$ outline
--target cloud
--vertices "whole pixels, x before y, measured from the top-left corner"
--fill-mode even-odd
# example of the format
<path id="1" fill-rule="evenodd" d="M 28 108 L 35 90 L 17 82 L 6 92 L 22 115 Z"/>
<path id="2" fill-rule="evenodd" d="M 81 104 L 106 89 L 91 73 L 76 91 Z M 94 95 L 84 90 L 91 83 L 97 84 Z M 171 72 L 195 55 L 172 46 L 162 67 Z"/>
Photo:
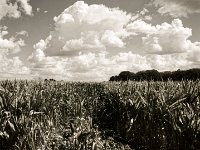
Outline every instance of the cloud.
<path id="1" fill-rule="evenodd" d="M 117 36 L 116 33 L 110 30 L 106 30 L 108 31 L 105 31 L 101 38 L 102 43 L 108 47 L 118 47 L 120 48 L 125 46 L 125 44 L 120 37 Z"/>
<path id="2" fill-rule="evenodd" d="M 75 79 L 80 78 L 80 74 L 85 77 L 89 75 L 88 79 L 91 78 L 91 72 L 96 75 L 96 77 L 100 76 L 102 78 L 105 74 L 104 66 L 99 65 L 113 62 L 106 57 L 107 53 L 109 53 L 110 49 L 117 48 L 124 48 L 125 46 L 124 40 L 129 36 L 127 30 L 126 32 L 125 26 L 129 23 L 131 19 L 131 15 L 117 8 L 109 8 L 103 5 L 89 5 L 81 1 L 79 1 L 67 8 L 59 15 L 54 18 L 55 24 L 54 22 L 55 27 L 54 31 L 50 32 L 50 40 L 41 40 L 34 45 L 35 52 L 29 57 L 29 60 L 32 64 L 32 69 L 35 74 L 45 75 L 49 74 L 49 75 L 53 74 L 55 76 L 62 76 L 66 74 L 65 78 Z M 96 69 L 96 68 L 102 68 L 98 71 Z M 97 71 L 98 75 L 94 72 Z"/>
<path id="3" fill-rule="evenodd" d="M 32 61 L 33 67 L 31 75 L 32 74 L 39 75 L 44 78 L 46 77 L 53 78 L 69 80 L 74 81 L 92 81 L 90 80 L 97 81 L 108 80 L 108 78 L 112 75 L 117 74 L 122 70 L 126 69 L 131 70 L 139 70 L 142 68 L 148 68 L 150 67 L 146 64 L 145 57 L 138 55 L 132 54 L 131 52 L 129 53 L 121 53 L 117 55 L 109 57 L 104 53 L 97 53 L 99 54 L 91 53 L 79 53 L 78 55 L 71 57 L 65 58 L 57 56 L 53 57 L 45 56 L 45 54 L 41 51 L 37 50 L 30 58 L 31 63 Z"/>
<path id="4" fill-rule="evenodd" d="M 190 46 L 191 51 L 188 53 L 188 55 L 187 59 L 193 62 L 193 64 L 198 66 L 199 68 L 200 66 L 200 56 L 199 58 L 200 54 L 200 42 L 194 42 L 196 43 L 191 43 Z"/>
<path id="5" fill-rule="evenodd" d="M 24 65 L 22 61 L 18 58 L 20 57 L 14 57 L 10 55 L 15 54 L 21 51 L 21 47 L 25 45 L 24 41 L 21 39 L 16 39 L 16 37 L 6 38 L 4 36 L 8 34 L 7 27 L 0 27 L 0 69 L 1 67 L 0 75 L 0 79 L 16 78 L 22 78 L 20 77 L 26 78 L 26 76 L 30 73 L 30 69 Z"/>
<path id="6" fill-rule="evenodd" d="M 0 75 L 0 79 L 7 79 L 11 78 L 9 79 L 18 78 L 29 78 L 30 76 L 30 69 L 24 65 L 22 61 L 19 58 L 19 57 L 8 58 L 7 55 L 0 53 L 0 69 L 1 67 Z"/>
<path id="7" fill-rule="evenodd" d="M 49 42 L 51 41 L 52 37 L 50 34 L 45 40 L 42 39 L 32 47 L 37 50 L 38 49 L 42 50 L 42 51 L 46 49 Z"/>
<path id="8" fill-rule="evenodd" d="M 136 20 L 127 25 L 127 30 L 130 32 L 132 32 L 136 34 L 141 33 L 149 34 L 151 33 L 155 33 L 157 29 L 155 28 L 157 27 L 150 25 L 152 24 L 149 24 L 144 21 L 140 19 L 139 19 L 137 20 Z"/>
<path id="9" fill-rule="evenodd" d="M 183 26 L 182 21 L 179 19 L 175 19 L 170 23 L 172 24 L 165 23 L 156 26 L 157 31 L 155 33 L 151 34 L 147 34 L 147 36 L 143 37 L 143 43 L 147 52 L 160 54 L 164 54 L 183 53 L 188 53 L 189 51 L 193 51 L 194 43 L 192 43 L 189 39 L 192 35 L 192 31 L 190 28 L 184 27 Z"/>
<path id="10" fill-rule="evenodd" d="M 91 49 L 96 50 L 100 48 L 107 50 L 108 47 L 122 47 L 126 44 L 122 40 L 127 37 L 127 33 L 124 27 L 130 20 L 132 16 L 117 8 L 109 8 L 103 5 L 89 5 L 81 1 L 79 1 L 74 4 L 66 9 L 58 16 L 54 17 L 55 25 L 55 30 L 51 33 L 53 42 L 58 44 L 54 46 L 60 47 L 56 52 L 55 50 L 53 55 L 57 54 L 61 51 L 80 51 L 80 49 Z M 52 51 L 47 49 L 46 51 Z"/>
<path id="11" fill-rule="evenodd" d="M 192 35 L 192 31 L 190 28 L 184 27 L 181 20 L 179 19 L 174 19 L 170 24 L 165 22 L 159 25 L 152 26 L 152 25 L 147 23 L 142 20 L 137 20 L 131 23 L 127 26 L 127 29 L 131 32 L 133 32 L 138 34 L 142 34 L 146 35 L 142 37 L 143 44 L 144 48 L 144 53 L 166 54 L 180 53 L 184 53 L 192 50 L 191 47 L 193 47 L 193 43 L 189 39 Z"/>
<path id="12" fill-rule="evenodd" d="M 32 15 L 32 8 L 29 4 L 29 0 L 14 0 L 11 4 L 11 1 L 7 0 L 1 0 L 0 3 L 0 20 L 4 17 L 6 16 L 15 18 L 19 18 L 21 16 L 21 12 L 22 10 L 25 14 L 29 15 Z"/>
<path id="13" fill-rule="evenodd" d="M 17 32 L 16 31 L 16 36 L 24 36 L 28 37 L 28 32 L 24 30 L 21 31 Z"/>
<path id="14" fill-rule="evenodd" d="M 162 14 L 163 15 L 168 14 L 172 16 L 173 17 L 186 17 L 189 15 L 187 14 L 200 13 L 200 1 L 198 0 L 152 0 L 152 4 L 158 7 L 158 12 Z"/>
<path id="15" fill-rule="evenodd" d="M 30 59 L 33 65 L 32 74 L 37 75 L 43 78 L 55 78 L 60 80 L 79 81 L 98 81 L 107 80 L 113 75 L 115 75 L 122 71 L 127 70 L 135 72 L 143 70 L 153 69 L 157 69 L 161 71 L 182 69 L 188 69 L 188 64 L 192 64 L 185 58 L 188 56 L 179 54 L 161 55 L 153 55 L 151 54 L 143 56 L 139 54 L 133 54 L 131 51 L 127 52 L 121 52 L 115 55 L 110 56 L 105 53 L 97 53 L 99 54 L 91 53 L 80 53 L 76 56 L 65 58 L 57 56 L 53 57 L 47 56 L 41 51 L 37 50 Z"/>
<path id="16" fill-rule="evenodd" d="M 36 8 L 36 11 L 39 12 L 42 10 L 40 8 Z"/>
<path id="17" fill-rule="evenodd" d="M 146 20 L 151 21 L 152 19 L 152 15 L 151 17 L 150 12 L 147 8 L 143 8 L 141 11 L 137 11 L 137 13 L 136 14 L 132 14 L 131 20 L 133 21 L 136 20 L 140 19 L 141 20 Z"/>
<path id="18" fill-rule="evenodd" d="M 178 19 L 174 19 L 171 23 L 167 23 L 165 22 L 159 25 L 159 24 L 154 26 L 142 20 L 136 20 L 131 23 L 127 26 L 127 30 L 136 34 L 131 34 L 133 35 L 141 35 L 142 37 L 142 44 L 140 52 L 142 54 L 150 54 L 150 58 L 154 58 L 152 59 L 147 59 L 151 64 L 154 68 L 158 69 L 163 70 L 164 68 L 165 67 L 170 69 L 179 67 L 181 68 L 185 68 L 184 66 L 196 67 L 200 67 L 200 60 L 198 56 L 200 55 L 200 42 L 193 42 L 189 39 L 192 35 L 192 29 L 183 26 L 182 20 Z M 152 62 L 154 61 L 155 63 Z"/>
<path id="19" fill-rule="evenodd" d="M 104 45 L 101 43 L 99 38 L 97 30 L 96 32 L 94 31 L 87 31 L 89 32 L 85 32 L 81 34 L 81 38 L 79 39 L 74 39 L 66 41 L 65 45 L 63 46 L 62 51 L 73 51 L 90 50 L 99 50 L 104 49 Z"/>
<path id="20" fill-rule="evenodd" d="M 199 59 L 195 54 L 197 54 L 199 50 L 199 42 L 192 42 L 188 39 L 192 36 L 192 29 L 185 27 L 180 19 L 175 19 L 170 23 L 165 22 L 161 24 L 155 25 L 146 22 L 145 16 L 150 12 L 145 9 L 134 15 L 132 14 L 128 14 L 118 8 L 109 8 L 103 5 L 89 5 L 81 1 L 79 1 L 67 8 L 59 15 L 54 18 L 54 29 L 46 39 L 42 39 L 33 46 L 35 50 L 29 58 L 32 65 L 31 68 L 31 74 L 45 78 L 47 77 L 51 78 L 81 81 L 97 81 L 108 80 L 110 76 L 115 75 L 122 71 L 127 70 L 135 72 L 148 69 L 157 69 L 161 71 L 170 70 L 185 69 L 192 66 L 200 66 Z M 137 50 L 128 44 L 133 43 L 132 38 L 137 38 L 142 42 L 138 50 Z"/>
<path id="21" fill-rule="evenodd" d="M 156 68 L 158 70 L 162 71 L 166 71 L 173 70 L 171 71 L 177 70 L 181 68 L 182 69 L 189 69 L 190 66 L 191 68 L 191 62 L 190 62 L 186 59 L 187 55 L 183 54 L 172 54 L 168 55 L 148 55 L 147 58 L 147 63 L 148 61 L 151 65 L 151 68 Z"/>
<path id="22" fill-rule="evenodd" d="M 5 27 L 0 27 L 0 48 L 2 53 L 5 52 L 11 54 L 19 52 L 21 49 L 19 48 L 25 45 L 25 44 L 23 40 L 21 39 L 17 40 L 13 37 L 9 38 L 10 39 L 5 39 L 4 36 L 8 34 L 8 32 Z"/>
<path id="23" fill-rule="evenodd" d="M 29 3 L 30 0 L 18 0 L 18 1 L 20 4 L 23 12 L 28 15 L 32 15 L 32 7 Z"/>

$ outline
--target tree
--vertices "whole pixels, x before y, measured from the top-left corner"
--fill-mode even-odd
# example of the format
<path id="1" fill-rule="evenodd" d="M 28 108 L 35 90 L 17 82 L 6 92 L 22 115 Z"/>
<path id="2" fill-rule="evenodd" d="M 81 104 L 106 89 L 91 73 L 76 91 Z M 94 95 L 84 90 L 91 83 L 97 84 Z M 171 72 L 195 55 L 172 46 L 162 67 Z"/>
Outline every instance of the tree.
<path id="1" fill-rule="evenodd" d="M 134 78 L 134 76 L 135 74 L 129 71 L 124 71 L 119 74 L 119 79 L 122 81 L 126 81 L 135 79 Z"/>
<path id="2" fill-rule="evenodd" d="M 151 81 L 149 80 L 158 81 L 166 81 L 171 80 L 175 81 L 188 80 L 195 80 L 200 79 L 200 69 L 196 68 L 193 68 L 193 69 L 186 70 L 182 70 L 178 69 L 177 71 L 169 72 L 171 71 L 159 72 L 154 69 L 152 70 L 140 71 L 135 74 L 135 73 L 128 71 L 123 71 L 117 76 L 112 76 L 110 79 L 110 81 L 130 81 L 128 80 L 135 81 L 144 81 L 142 80 Z"/>

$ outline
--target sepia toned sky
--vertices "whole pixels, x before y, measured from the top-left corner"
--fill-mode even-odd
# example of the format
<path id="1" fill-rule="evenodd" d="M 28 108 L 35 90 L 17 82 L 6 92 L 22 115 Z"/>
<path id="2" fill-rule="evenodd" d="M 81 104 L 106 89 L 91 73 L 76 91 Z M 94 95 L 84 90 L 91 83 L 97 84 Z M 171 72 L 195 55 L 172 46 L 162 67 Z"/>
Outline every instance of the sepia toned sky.
<path id="1" fill-rule="evenodd" d="M 126 70 L 136 72 L 141 70 L 156 69 L 160 71 L 196 68 L 200 68 L 200 0 L 116 0 L 87 0 L 83 1 L 69 0 L 0 0 L 0 79 L 25 79 L 54 78 L 58 80 L 77 81 L 106 81 L 112 76 Z"/>

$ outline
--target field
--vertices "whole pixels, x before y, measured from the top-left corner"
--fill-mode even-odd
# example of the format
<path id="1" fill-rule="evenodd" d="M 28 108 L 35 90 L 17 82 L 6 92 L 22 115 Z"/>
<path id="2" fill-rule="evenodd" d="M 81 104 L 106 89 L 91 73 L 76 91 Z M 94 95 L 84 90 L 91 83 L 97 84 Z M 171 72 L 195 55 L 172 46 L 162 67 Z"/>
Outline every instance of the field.
<path id="1" fill-rule="evenodd" d="M 116 82 L 86 83 L 55 81 L 7 81 L 0 81 L 1 88 L 0 93 L 0 150 L 7 150 L 11 149 L 16 150 L 107 150 L 119 150 L 117 149 L 128 150 L 132 149 L 139 150 L 169 150 L 185 150 L 196 150 L 200 149 L 200 81 L 190 81 L 174 82 L 170 81 L 164 82 L 148 82 L 144 81 L 140 82 Z"/>

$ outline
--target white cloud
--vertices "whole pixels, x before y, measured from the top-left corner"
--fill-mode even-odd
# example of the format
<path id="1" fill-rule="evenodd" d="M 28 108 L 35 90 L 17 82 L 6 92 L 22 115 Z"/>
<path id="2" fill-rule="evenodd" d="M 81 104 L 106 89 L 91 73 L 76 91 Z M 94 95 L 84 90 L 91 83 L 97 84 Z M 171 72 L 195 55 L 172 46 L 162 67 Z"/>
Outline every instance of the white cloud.
<path id="1" fill-rule="evenodd" d="M 11 4 L 11 1 L 7 0 L 1 0 L 0 3 L 0 20 L 4 17 L 6 16 L 15 18 L 19 18 L 21 16 L 21 12 L 22 10 L 25 14 L 29 15 L 32 15 L 32 8 L 29 4 L 29 0 L 14 0 Z"/>
<path id="2" fill-rule="evenodd" d="M 80 53 L 76 56 L 75 56 L 68 58 L 64 58 L 56 56 L 54 57 L 50 57 L 48 56 L 44 57 L 44 53 L 37 51 L 30 58 L 30 59 L 33 63 L 34 67 L 32 70 L 34 75 L 35 74 L 40 74 L 43 78 L 47 77 L 51 78 L 51 77 L 59 79 L 65 79 L 74 81 L 75 80 L 81 80 L 86 81 L 90 80 L 97 81 L 108 80 L 108 78 L 112 75 L 117 74 L 121 71 L 125 69 L 126 70 L 135 70 L 148 69 L 151 67 L 150 66 L 147 62 L 145 57 L 140 55 L 132 54 L 131 52 L 127 53 L 121 53 L 117 55 L 111 56 L 110 57 L 104 53 L 94 54 L 96 53 L 85 53 L 87 54 Z"/>
<path id="3" fill-rule="evenodd" d="M 66 41 L 65 45 L 64 45 L 62 50 L 65 51 L 73 51 L 90 50 L 100 50 L 104 49 L 104 45 L 101 43 L 98 35 L 98 32 L 92 31 L 87 31 L 89 32 L 85 32 L 81 34 L 81 38 L 79 39 L 74 39 Z"/>
<path id="4" fill-rule="evenodd" d="M 41 9 L 40 8 L 36 8 L 36 11 L 39 12 L 40 12 Z"/>
<path id="5" fill-rule="evenodd" d="M 21 31 L 17 32 L 16 31 L 16 36 L 24 36 L 28 37 L 28 32 L 24 30 Z"/>
<path id="6" fill-rule="evenodd" d="M 110 65 L 114 62 L 106 57 L 105 51 L 109 52 L 110 48 L 120 48 L 125 47 L 124 39 L 128 37 L 128 33 L 125 28 L 132 16 L 126 13 L 127 12 L 122 11 L 117 8 L 109 8 L 103 5 L 88 5 L 82 1 L 78 1 L 73 5 L 64 10 L 61 14 L 54 18 L 55 24 L 55 30 L 50 33 L 51 39 L 49 40 L 41 40 L 33 46 L 36 51 L 28 58 L 32 63 L 33 68 L 32 69 L 35 74 L 45 75 L 50 74 L 48 75 L 61 76 L 66 75 L 65 78 L 76 79 L 80 78 L 80 73 L 85 78 L 91 79 L 91 74 L 95 74 L 100 77 L 105 76 L 105 68 L 102 64 L 106 64 Z M 98 68 L 100 70 L 95 70 Z M 94 73 L 97 71 L 99 73 Z"/>
<path id="7" fill-rule="evenodd" d="M 21 39 L 17 40 L 13 37 L 9 38 L 10 39 L 5 39 L 4 36 L 8 34 L 8 31 L 3 28 L 0 27 L 0 48 L 2 52 L 5 52 L 6 50 L 6 53 L 16 53 L 20 51 L 21 49 L 19 48 L 25 45 L 25 44 L 23 40 Z"/>
<path id="8" fill-rule="evenodd" d="M 127 25 L 127 30 L 131 32 L 133 32 L 137 34 L 139 33 L 143 33 L 147 34 L 150 33 L 148 34 L 152 33 L 155 33 L 157 29 L 155 28 L 157 27 L 150 25 L 152 24 L 149 24 L 144 21 L 140 19 L 136 20 Z"/>
<path id="9" fill-rule="evenodd" d="M 168 55 L 148 55 L 147 58 L 147 62 L 149 62 L 150 63 L 152 68 L 154 69 L 156 68 L 158 70 L 163 71 L 167 71 L 171 70 L 174 71 L 181 68 L 182 69 L 189 69 L 191 62 L 190 62 L 185 58 L 187 57 L 186 54 L 172 54 Z"/>
<path id="10" fill-rule="evenodd" d="M 73 5 L 64 10 L 61 14 L 54 18 L 55 24 L 55 30 L 51 34 L 53 38 L 54 43 L 58 43 L 54 47 L 61 48 L 56 51 L 52 52 L 56 55 L 61 51 L 74 51 L 82 49 L 91 49 L 96 50 L 100 48 L 107 50 L 108 47 L 122 47 L 126 44 L 122 40 L 128 36 L 126 31 L 124 27 L 131 19 L 131 15 L 129 15 L 125 12 L 120 10 L 117 8 L 109 8 L 103 5 L 88 5 L 82 1 L 78 1 Z M 50 50 L 47 49 L 47 55 Z M 109 38 L 108 36 L 109 33 Z"/>
<path id="11" fill-rule="evenodd" d="M 145 8 L 141 11 L 140 10 L 140 15 L 144 16 L 145 15 L 150 11 Z"/>
<path id="12" fill-rule="evenodd" d="M 30 0 L 17 0 L 20 2 L 21 6 L 22 9 L 24 13 L 28 15 L 32 15 L 32 7 L 29 3 Z"/>
<path id="13" fill-rule="evenodd" d="M 37 49 L 43 50 L 46 49 L 47 43 L 43 40 L 41 39 L 38 43 L 34 45 L 34 49 L 38 50 Z"/>
<path id="14" fill-rule="evenodd" d="M 46 49 L 48 44 L 49 44 L 50 40 L 51 42 L 52 36 L 50 35 L 44 40 L 42 39 L 32 47 L 35 47 L 33 48 L 37 50 L 38 49 L 42 50 L 42 51 Z"/>
<path id="15" fill-rule="evenodd" d="M 190 51 L 193 44 L 189 39 L 192 35 L 192 31 L 190 28 L 184 27 L 181 20 L 179 19 L 174 19 L 170 24 L 165 22 L 160 25 L 152 26 L 154 25 L 149 24 L 142 20 L 137 20 L 131 23 L 127 26 L 128 31 L 138 34 L 144 34 L 142 38 L 145 53 L 165 54 L 182 53 L 184 53 Z"/>
<path id="16" fill-rule="evenodd" d="M 151 62 L 153 68 L 164 70 L 164 67 L 169 68 L 178 68 L 178 65 L 180 68 L 184 68 L 184 66 L 188 66 L 193 67 L 194 64 L 196 68 L 200 66 L 200 61 L 199 57 L 200 53 L 200 42 L 194 42 L 194 43 L 189 39 L 192 35 L 192 29 L 183 26 L 182 20 L 178 19 L 174 19 L 170 24 L 165 22 L 159 25 L 152 26 L 154 25 L 149 24 L 142 20 L 137 20 L 131 23 L 127 26 L 128 31 L 142 35 L 142 41 L 143 41 L 140 52 L 142 54 L 152 54 L 151 58 L 155 57 L 156 58 L 152 59 L 147 59 L 149 63 L 151 60 L 155 61 L 155 63 Z M 162 55 L 164 56 L 159 56 Z"/>
<path id="17" fill-rule="evenodd" d="M 125 46 L 125 43 L 121 40 L 123 39 L 121 39 L 113 32 L 114 31 L 109 30 L 105 31 L 101 38 L 102 43 L 108 47 L 120 47 L 120 48 Z"/>
<path id="18" fill-rule="evenodd" d="M 0 47 L 1 52 L 0 53 L 0 69 L 1 67 L 0 75 L 0 79 L 7 79 L 12 78 L 10 79 L 17 78 L 29 78 L 30 76 L 30 69 L 24 65 L 22 61 L 17 57 L 8 58 L 9 54 L 5 51 L 4 50 L 6 49 L 1 49 Z"/>
<path id="19" fill-rule="evenodd" d="M 0 55 L 0 69 L 1 67 L 0 76 L 1 80 L 2 78 L 6 79 L 15 77 L 16 78 L 27 78 L 27 75 L 31 74 L 30 73 L 30 69 L 25 66 L 24 66 L 23 62 L 18 58 L 20 57 L 7 58 L 7 55 L 1 54 Z"/>
<path id="20" fill-rule="evenodd" d="M 151 21 L 152 19 L 152 15 L 151 17 L 150 12 L 147 8 L 143 8 L 143 10 L 139 11 L 137 11 L 137 13 L 133 15 L 133 13 L 131 19 L 133 21 L 137 19 L 144 20 L 146 20 Z"/>
<path id="21" fill-rule="evenodd" d="M 18 8 L 17 3 L 12 4 L 8 4 L 7 1 L 8 0 L 1 0 L 0 3 L 0 21 L 3 17 L 7 16 L 16 18 L 20 17 L 21 14 L 19 10 L 18 12 Z"/>
<path id="22" fill-rule="evenodd" d="M 151 53 L 169 54 L 172 53 L 182 53 L 190 51 L 190 49 L 189 48 L 191 44 L 193 44 L 189 39 L 192 35 L 192 30 L 188 28 L 183 27 L 182 21 L 179 19 L 174 19 L 171 24 L 165 23 L 156 26 L 156 32 L 152 34 L 148 34 L 147 36 L 143 37 L 143 43 L 145 46 L 147 51 Z"/>
<path id="23" fill-rule="evenodd" d="M 69 80 L 74 81 L 97 81 L 108 80 L 112 75 L 116 75 L 122 71 L 127 70 L 135 72 L 143 70 L 152 69 L 157 69 L 161 71 L 182 69 L 188 69 L 188 64 L 193 64 L 186 59 L 187 55 L 174 54 L 166 55 L 153 55 L 151 54 L 143 56 L 129 52 L 120 53 L 116 55 L 110 56 L 105 53 L 101 53 L 97 54 L 93 53 L 79 53 L 79 55 L 67 58 L 57 56 L 53 57 L 46 56 L 41 51 L 36 53 L 33 59 L 33 57 L 30 59 L 34 62 L 33 65 L 32 74 L 37 74 L 44 78 L 52 78 Z"/>
<path id="24" fill-rule="evenodd" d="M 161 24 L 155 25 L 145 22 L 145 17 L 149 12 L 145 9 L 134 16 L 115 8 L 109 8 L 103 5 L 87 5 L 82 1 L 78 1 L 73 5 L 64 10 L 61 14 L 54 18 L 55 24 L 55 28 L 45 40 L 41 40 L 34 45 L 35 52 L 29 57 L 29 60 L 32 64 L 32 74 L 46 78 L 46 77 L 71 80 L 97 80 L 107 80 L 110 76 L 115 75 L 122 71 L 127 70 L 136 72 L 137 71 L 149 69 L 168 70 L 186 69 L 190 66 L 198 65 L 199 59 L 196 55 L 199 51 L 199 42 L 192 43 L 189 39 L 192 35 L 192 31 L 190 28 L 184 27 L 180 19 L 175 19 L 170 23 L 165 22 Z M 138 51 L 129 46 L 128 48 L 127 40 L 131 41 L 131 37 L 140 38 L 142 45 Z"/>
<path id="25" fill-rule="evenodd" d="M 28 59 L 33 62 L 40 62 L 44 60 L 45 59 L 45 55 L 43 51 L 40 49 L 36 49 L 36 50 Z"/>
<path id="26" fill-rule="evenodd" d="M 21 60 L 17 57 L 9 56 L 12 54 L 14 54 L 20 51 L 21 51 L 21 47 L 25 45 L 24 41 L 21 39 L 17 39 L 13 37 L 9 38 L 5 38 L 5 34 L 6 36 L 8 34 L 7 27 L 0 27 L 0 69 L 1 67 L 0 76 L 1 79 L 16 78 L 26 78 L 26 76 L 30 73 L 30 69 L 25 66 Z"/>
<path id="27" fill-rule="evenodd" d="M 194 42 L 196 43 L 191 43 L 190 46 L 191 51 L 189 51 L 187 59 L 193 62 L 193 64 L 195 64 L 199 65 L 198 67 L 200 67 L 200 58 L 199 55 L 200 57 L 200 42 Z"/>
<path id="28" fill-rule="evenodd" d="M 144 20 L 151 21 L 152 20 L 152 16 L 148 15 L 146 15 L 145 17 L 144 15 Z"/>
<path id="29" fill-rule="evenodd" d="M 198 0 L 152 0 L 152 4 L 158 7 L 158 12 L 162 14 L 162 15 L 167 14 L 168 14 L 174 17 L 186 17 L 189 15 L 187 14 L 200 13 L 200 1 Z"/>

